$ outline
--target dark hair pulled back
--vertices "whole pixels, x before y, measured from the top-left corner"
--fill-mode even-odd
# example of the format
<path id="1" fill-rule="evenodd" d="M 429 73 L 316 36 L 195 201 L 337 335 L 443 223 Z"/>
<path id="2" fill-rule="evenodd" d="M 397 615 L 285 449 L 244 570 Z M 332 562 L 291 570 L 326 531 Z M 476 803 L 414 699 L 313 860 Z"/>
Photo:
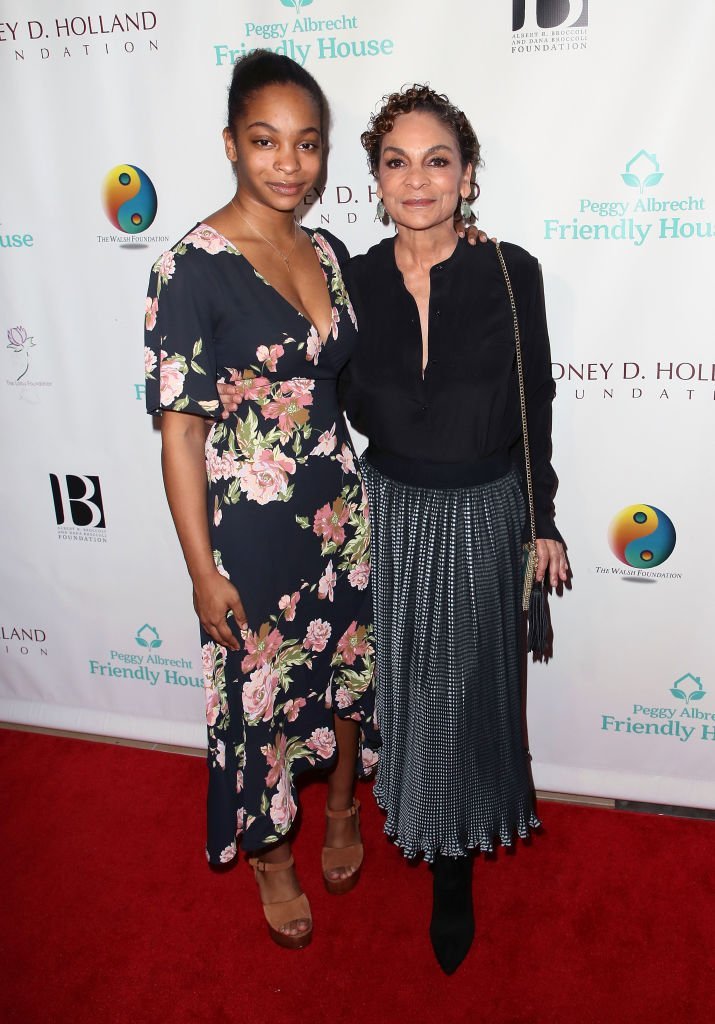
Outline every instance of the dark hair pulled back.
<path id="1" fill-rule="evenodd" d="M 272 85 L 295 85 L 304 89 L 315 102 L 319 112 L 321 133 L 326 137 L 329 123 L 329 107 L 323 91 L 311 74 L 289 57 L 264 49 L 256 49 L 239 59 L 234 66 L 228 97 L 228 127 L 232 130 L 236 120 L 244 114 L 248 100 L 263 88 Z"/>

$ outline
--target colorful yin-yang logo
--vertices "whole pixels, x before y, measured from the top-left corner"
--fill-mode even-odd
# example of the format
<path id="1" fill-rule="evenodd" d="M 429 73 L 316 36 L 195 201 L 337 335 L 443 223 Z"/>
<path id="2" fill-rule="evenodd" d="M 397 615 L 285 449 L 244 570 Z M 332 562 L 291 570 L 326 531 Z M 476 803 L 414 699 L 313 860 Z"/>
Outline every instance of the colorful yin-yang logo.
<path id="1" fill-rule="evenodd" d="M 618 559 L 631 567 L 647 569 L 660 565 L 668 559 L 674 550 L 676 539 L 676 533 L 672 520 L 661 510 L 648 504 L 638 504 L 625 507 L 613 518 L 609 527 L 609 541 L 611 549 Z"/>
<path id="2" fill-rule="evenodd" d="M 157 195 L 152 181 L 142 169 L 134 165 L 122 164 L 112 168 L 105 178 L 102 191 L 105 211 L 110 221 L 121 231 L 128 234 L 135 234 L 146 231 L 154 220 L 157 210 Z"/>

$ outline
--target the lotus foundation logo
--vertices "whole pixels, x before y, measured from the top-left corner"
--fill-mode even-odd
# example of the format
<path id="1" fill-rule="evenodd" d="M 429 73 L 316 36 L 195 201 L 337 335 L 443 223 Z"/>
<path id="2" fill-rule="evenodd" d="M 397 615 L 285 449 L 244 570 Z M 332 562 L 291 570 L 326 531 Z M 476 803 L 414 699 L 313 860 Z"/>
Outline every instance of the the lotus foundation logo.
<path id="1" fill-rule="evenodd" d="M 167 685 L 191 689 L 204 687 L 203 675 L 193 675 L 193 663 L 191 659 L 168 657 L 155 652 L 164 644 L 157 628 L 146 622 L 134 633 L 134 643 L 146 651 L 112 649 L 108 652 L 104 661 L 97 659 L 89 659 L 89 674 L 111 680 L 134 680 L 147 682 L 152 688 L 161 682 Z"/>
<path id="2" fill-rule="evenodd" d="M 673 552 L 676 541 L 676 533 L 672 521 L 662 510 L 650 505 L 640 504 L 625 507 L 613 519 L 610 525 L 608 535 L 611 549 L 620 561 L 634 568 L 647 569 L 657 567 L 667 560 Z"/>
<path id="3" fill-rule="evenodd" d="M 157 194 L 151 179 L 140 167 L 128 164 L 120 164 L 110 170 L 103 183 L 103 198 L 106 215 L 114 226 L 125 233 L 133 235 L 147 231 L 153 222 L 157 211 Z"/>
<path id="4" fill-rule="evenodd" d="M 17 325 L 6 329 L 7 342 L 6 351 L 10 354 L 6 357 L 5 364 L 8 371 L 5 377 L 6 385 L 17 389 L 17 396 L 23 400 L 27 400 L 28 393 L 33 390 L 52 387 L 53 381 L 45 379 L 40 379 L 34 366 L 34 349 L 38 346 L 35 338 L 23 325 Z"/>
<path id="5" fill-rule="evenodd" d="M 7 330 L 8 344 L 7 348 L 11 350 L 18 357 L 18 366 L 19 372 L 15 380 L 20 381 L 28 372 L 30 360 L 30 349 L 34 347 L 35 343 L 33 337 L 29 337 L 26 329 L 22 326 L 17 326 Z"/>

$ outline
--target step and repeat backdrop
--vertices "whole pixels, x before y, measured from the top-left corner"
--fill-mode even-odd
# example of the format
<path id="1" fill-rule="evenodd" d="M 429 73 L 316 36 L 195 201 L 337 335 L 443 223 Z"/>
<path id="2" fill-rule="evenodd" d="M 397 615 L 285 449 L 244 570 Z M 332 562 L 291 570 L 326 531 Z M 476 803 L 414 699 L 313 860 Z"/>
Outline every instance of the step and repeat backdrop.
<path id="1" fill-rule="evenodd" d="M 554 416 L 554 462 L 560 478 L 556 509 L 573 568 L 573 589 L 550 601 L 555 635 L 553 658 L 529 668 L 528 717 L 536 786 L 545 789 L 686 805 L 715 807 L 715 599 L 713 554 L 715 362 L 711 308 L 715 254 L 715 144 L 711 128 L 715 7 L 706 0 L 488 0 L 384 3 L 377 0 L 144 0 L 142 6 L 60 0 L 4 0 L 0 14 L 0 68 L 3 96 L 3 185 L 0 201 L 2 469 L 0 716 L 7 721 L 196 746 L 203 746 L 203 674 L 190 588 L 163 494 L 158 431 L 144 412 L 143 313 L 150 266 L 189 227 L 229 200 L 234 185 L 221 140 L 231 63 L 257 45 L 290 55 L 316 75 L 332 102 L 333 126 L 327 183 L 302 210 L 305 224 L 326 226 L 359 253 L 384 235 L 359 138 L 379 97 L 405 83 L 426 80 L 468 111 L 483 145 L 479 222 L 489 233 L 527 247 L 542 263 L 557 391 Z M 123 219 L 124 182 L 136 193 L 134 217 Z"/>

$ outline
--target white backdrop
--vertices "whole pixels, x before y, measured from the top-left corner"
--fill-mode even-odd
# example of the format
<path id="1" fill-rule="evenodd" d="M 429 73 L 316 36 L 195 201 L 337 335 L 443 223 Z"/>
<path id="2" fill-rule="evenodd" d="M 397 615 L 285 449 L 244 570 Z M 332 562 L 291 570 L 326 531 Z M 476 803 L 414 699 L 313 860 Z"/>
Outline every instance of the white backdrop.
<path id="1" fill-rule="evenodd" d="M 669 0 L 483 0 L 385 4 L 376 0 L 247 0 L 243 3 L 148 0 L 146 10 L 116 10 L 101 1 L 81 11 L 66 2 L 4 0 L 0 24 L 0 71 L 4 98 L 4 151 L 0 225 L 2 280 L 2 470 L 3 492 L 0 715 L 10 721 L 201 746 L 204 736 L 200 653 L 188 582 L 160 484 L 158 435 L 143 411 L 142 312 L 150 265 L 160 252 L 229 198 L 233 183 L 220 138 L 232 58 L 256 45 L 268 45 L 301 60 L 320 80 L 332 102 L 334 121 L 328 185 L 304 220 L 327 225 L 356 253 L 381 237 L 359 135 L 379 97 L 406 82 L 427 80 L 467 110 L 484 145 L 479 222 L 492 234 L 521 244 L 542 260 L 557 388 L 554 431 L 555 464 L 561 479 L 556 508 L 573 567 L 573 590 L 551 604 L 556 639 L 553 660 L 530 667 L 529 719 L 536 785 L 543 789 L 714 807 L 715 722 L 713 555 L 710 543 L 715 385 L 710 300 L 714 262 L 715 147 L 710 126 L 715 73 L 709 49 L 715 26 L 715 7 L 705 0 L 676 5 Z M 124 163 L 140 168 L 156 188 L 159 209 L 146 230 L 125 233 L 110 222 L 101 197 L 106 174 Z M 646 505 L 621 517 L 621 560 L 609 544 L 609 524 L 623 508 Z M 622 546 L 641 531 L 650 562 Z"/>

